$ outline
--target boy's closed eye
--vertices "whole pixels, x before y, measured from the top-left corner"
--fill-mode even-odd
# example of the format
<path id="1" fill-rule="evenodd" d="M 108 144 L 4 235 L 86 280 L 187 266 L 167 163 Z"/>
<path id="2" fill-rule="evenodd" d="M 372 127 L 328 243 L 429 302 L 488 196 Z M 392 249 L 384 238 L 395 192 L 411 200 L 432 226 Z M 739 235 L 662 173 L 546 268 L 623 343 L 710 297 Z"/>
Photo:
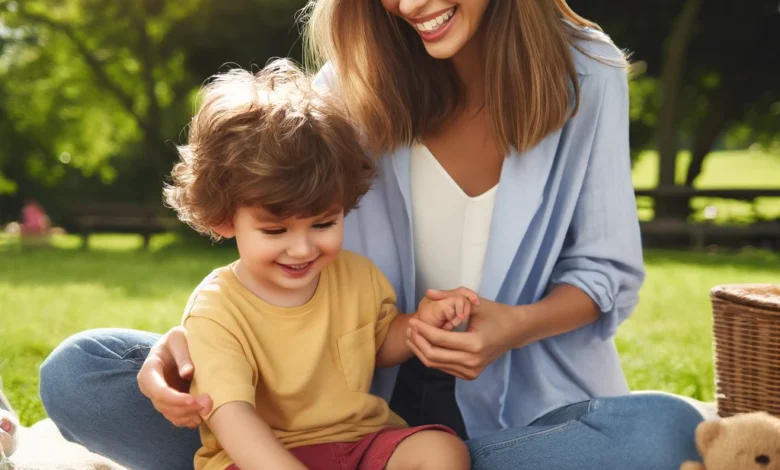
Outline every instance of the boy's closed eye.
<path id="1" fill-rule="evenodd" d="M 263 234 L 268 235 L 280 235 L 286 232 L 286 228 L 261 228 L 263 229 L 259 229 Z"/>
<path id="2" fill-rule="evenodd" d="M 336 225 L 337 221 L 333 220 L 331 221 L 315 224 L 312 227 L 315 229 L 322 230 L 330 228 Z"/>
<path id="3" fill-rule="evenodd" d="M 288 230 L 285 228 L 261 228 L 260 230 L 263 234 L 268 235 L 280 235 L 286 232 Z M 332 227 L 336 225 L 337 221 L 333 220 L 331 221 L 325 222 L 311 225 L 314 230 L 325 230 Z"/>

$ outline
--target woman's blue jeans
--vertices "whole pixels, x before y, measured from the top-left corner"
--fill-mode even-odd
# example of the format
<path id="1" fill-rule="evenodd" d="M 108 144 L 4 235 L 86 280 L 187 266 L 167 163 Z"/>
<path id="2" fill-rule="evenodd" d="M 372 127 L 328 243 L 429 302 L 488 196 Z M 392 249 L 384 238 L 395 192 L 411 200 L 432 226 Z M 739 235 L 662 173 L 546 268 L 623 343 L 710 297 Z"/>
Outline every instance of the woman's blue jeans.
<path id="1" fill-rule="evenodd" d="M 101 329 L 80 333 L 64 341 L 41 366 L 41 397 L 47 412 L 65 437 L 134 470 L 163 470 L 192 469 L 194 454 L 201 444 L 197 430 L 173 427 L 138 390 L 136 376 L 150 348 L 160 338 L 157 334 L 121 329 Z M 475 470 L 559 470 L 583 470 L 628 469 L 677 470 L 684 460 L 700 460 L 694 445 L 694 430 L 703 417 L 695 408 L 683 400 L 667 394 L 650 393 L 608 398 L 599 398 L 569 405 L 549 413 L 528 426 L 468 441 Z"/>

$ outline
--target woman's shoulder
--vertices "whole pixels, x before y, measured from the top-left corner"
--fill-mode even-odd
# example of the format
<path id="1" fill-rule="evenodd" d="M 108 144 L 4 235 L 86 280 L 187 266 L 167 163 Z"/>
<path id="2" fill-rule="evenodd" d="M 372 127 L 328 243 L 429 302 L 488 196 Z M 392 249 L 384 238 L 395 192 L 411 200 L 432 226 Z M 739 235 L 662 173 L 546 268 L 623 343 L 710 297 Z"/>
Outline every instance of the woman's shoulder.
<path id="1" fill-rule="evenodd" d="M 617 47 L 609 36 L 603 32 L 592 28 L 580 28 L 573 31 L 573 39 L 571 45 L 572 58 L 576 72 L 580 75 L 592 75 L 603 76 L 614 75 L 615 70 L 625 70 L 628 64 L 626 52 Z"/>
<path id="2" fill-rule="evenodd" d="M 572 56 L 579 83 L 579 106 L 581 110 L 593 107 L 601 107 L 605 101 L 610 99 L 623 100 L 628 96 L 628 78 L 627 74 L 629 66 L 625 51 L 619 49 L 605 33 L 592 29 L 579 29 L 571 45 Z"/>

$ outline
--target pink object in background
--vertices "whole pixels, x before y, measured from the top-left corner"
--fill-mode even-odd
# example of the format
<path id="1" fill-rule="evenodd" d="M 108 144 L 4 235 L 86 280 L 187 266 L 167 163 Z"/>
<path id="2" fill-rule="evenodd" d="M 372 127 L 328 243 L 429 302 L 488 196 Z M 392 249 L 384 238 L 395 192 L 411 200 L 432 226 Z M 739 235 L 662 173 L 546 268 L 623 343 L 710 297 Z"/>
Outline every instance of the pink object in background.
<path id="1" fill-rule="evenodd" d="M 41 205 L 34 201 L 30 201 L 23 206 L 22 211 L 22 225 L 21 229 L 23 234 L 41 234 L 47 231 L 49 227 L 49 219 L 45 211 Z"/>

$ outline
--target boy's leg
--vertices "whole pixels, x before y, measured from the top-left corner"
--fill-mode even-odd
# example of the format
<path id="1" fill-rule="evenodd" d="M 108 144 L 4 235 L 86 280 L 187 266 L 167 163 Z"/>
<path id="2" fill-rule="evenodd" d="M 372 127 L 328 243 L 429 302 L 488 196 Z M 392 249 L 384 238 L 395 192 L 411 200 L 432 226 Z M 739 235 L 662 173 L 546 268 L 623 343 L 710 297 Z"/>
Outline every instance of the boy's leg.
<path id="1" fill-rule="evenodd" d="M 462 440 L 456 435 L 441 431 L 429 430 L 413 434 L 399 443 L 386 465 L 386 470 L 470 470 L 470 458 L 467 448 Z"/>
<path id="2" fill-rule="evenodd" d="M 140 393 L 136 379 L 137 374 L 152 345 L 161 335 L 125 329 L 100 329 L 83 332 L 69 338 L 56 348 L 40 367 L 40 393 L 45 409 L 66 439 L 83 445 L 93 452 L 103 455 L 131 469 L 162 470 L 192 469 L 194 454 L 200 446 L 198 430 L 175 427 L 153 408 L 151 401 Z"/>

